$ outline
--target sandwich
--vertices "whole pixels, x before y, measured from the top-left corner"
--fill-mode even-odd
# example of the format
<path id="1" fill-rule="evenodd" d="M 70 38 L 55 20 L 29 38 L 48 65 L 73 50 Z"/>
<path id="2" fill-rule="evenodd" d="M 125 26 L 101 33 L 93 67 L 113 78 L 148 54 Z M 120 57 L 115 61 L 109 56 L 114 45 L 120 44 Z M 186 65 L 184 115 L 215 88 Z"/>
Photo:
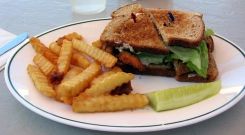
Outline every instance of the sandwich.
<path id="1" fill-rule="evenodd" d="M 202 82 L 207 82 L 214 81 L 218 75 L 218 70 L 214 59 L 212 53 L 214 49 L 214 44 L 211 36 L 213 33 L 211 30 L 205 31 L 205 25 L 202 18 L 202 14 L 194 12 L 190 12 L 175 10 L 154 9 L 144 8 L 138 4 L 131 4 L 120 8 L 112 13 L 112 19 L 105 28 L 101 35 L 100 39 L 103 45 L 103 49 L 119 58 L 117 65 L 127 72 L 131 72 L 137 74 L 142 74 L 174 77 L 179 81 Z"/>

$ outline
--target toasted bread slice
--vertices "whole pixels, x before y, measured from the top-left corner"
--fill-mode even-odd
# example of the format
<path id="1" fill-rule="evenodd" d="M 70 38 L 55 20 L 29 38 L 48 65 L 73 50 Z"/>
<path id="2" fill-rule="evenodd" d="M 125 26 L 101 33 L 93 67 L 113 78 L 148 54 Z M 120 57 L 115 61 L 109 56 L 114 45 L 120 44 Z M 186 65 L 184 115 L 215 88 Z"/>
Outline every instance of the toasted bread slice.
<path id="1" fill-rule="evenodd" d="M 106 46 L 113 46 L 111 47 L 121 46 L 124 44 L 130 45 L 134 50 L 139 51 L 145 51 L 155 53 L 168 53 L 168 49 L 164 44 L 157 30 L 156 30 L 154 25 L 147 14 L 144 12 L 139 12 L 137 13 L 133 13 L 130 15 L 117 17 L 113 18 L 105 28 L 100 38 L 103 44 L 106 44 Z"/>
<path id="2" fill-rule="evenodd" d="M 202 14 L 193 12 L 187 12 L 175 10 L 154 9 L 146 9 L 153 22 L 161 35 L 166 45 L 177 45 L 185 47 L 195 47 L 199 45 L 204 36 L 205 25 L 202 19 Z"/>
<path id="3" fill-rule="evenodd" d="M 143 9 L 144 11 L 143 7 L 139 4 L 135 3 L 131 4 L 129 4 L 121 7 L 112 13 L 111 16 L 113 18 L 123 16 L 129 16 L 132 14 L 130 13 L 135 13 L 142 12 Z"/>

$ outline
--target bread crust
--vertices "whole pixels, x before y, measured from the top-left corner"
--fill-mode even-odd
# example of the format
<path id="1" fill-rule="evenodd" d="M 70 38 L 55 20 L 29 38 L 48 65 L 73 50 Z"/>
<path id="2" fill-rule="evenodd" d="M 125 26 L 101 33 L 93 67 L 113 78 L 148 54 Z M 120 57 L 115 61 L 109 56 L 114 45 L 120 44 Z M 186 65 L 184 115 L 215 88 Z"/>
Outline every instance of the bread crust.
<path id="1" fill-rule="evenodd" d="M 117 17 L 111 20 L 104 30 L 100 37 L 101 41 L 108 46 L 119 46 L 125 44 L 129 45 L 135 49 L 137 51 L 149 51 L 153 53 L 160 53 L 165 54 L 169 52 L 169 50 L 165 44 L 163 43 L 162 39 L 157 30 L 156 30 L 154 25 L 146 13 L 141 13 L 136 15 L 136 19 L 135 20 L 133 19 L 129 16 L 125 16 Z"/>
<path id="2" fill-rule="evenodd" d="M 170 46 L 174 45 L 177 46 L 189 47 L 189 48 L 193 47 L 197 47 L 203 38 L 204 36 L 205 27 L 204 23 L 202 19 L 202 14 L 194 12 L 193 13 L 189 12 L 182 11 L 176 10 L 153 9 L 146 9 L 146 10 L 151 18 L 158 31 L 161 35 L 165 44 L 169 45 Z M 170 19 L 170 15 L 171 17 L 173 19 Z"/>
<path id="3" fill-rule="evenodd" d="M 118 8 L 116 11 L 112 12 L 111 17 L 113 18 L 123 16 L 127 16 L 131 15 L 132 12 L 138 13 L 136 12 L 142 12 L 143 8 L 140 4 L 134 3 L 132 4 L 125 5 L 123 6 Z"/>

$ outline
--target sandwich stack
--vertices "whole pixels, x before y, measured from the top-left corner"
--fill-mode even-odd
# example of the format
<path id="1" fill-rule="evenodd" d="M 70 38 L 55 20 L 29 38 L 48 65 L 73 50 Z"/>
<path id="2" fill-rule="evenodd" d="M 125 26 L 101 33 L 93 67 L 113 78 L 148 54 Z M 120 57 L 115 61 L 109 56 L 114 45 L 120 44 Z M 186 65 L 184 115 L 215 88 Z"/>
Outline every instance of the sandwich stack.
<path id="1" fill-rule="evenodd" d="M 218 75 L 218 70 L 214 59 L 212 53 L 214 49 L 214 44 L 211 36 L 205 34 L 205 25 L 202 18 L 202 14 L 194 12 L 189 12 L 174 10 L 155 9 L 145 8 L 138 4 L 131 4 L 120 8 L 112 13 L 112 19 L 105 28 L 100 38 L 103 45 L 103 49 L 119 58 L 117 65 L 123 69 L 124 71 L 139 74 L 174 77 L 179 81 L 202 82 L 210 82 L 215 80 Z"/>

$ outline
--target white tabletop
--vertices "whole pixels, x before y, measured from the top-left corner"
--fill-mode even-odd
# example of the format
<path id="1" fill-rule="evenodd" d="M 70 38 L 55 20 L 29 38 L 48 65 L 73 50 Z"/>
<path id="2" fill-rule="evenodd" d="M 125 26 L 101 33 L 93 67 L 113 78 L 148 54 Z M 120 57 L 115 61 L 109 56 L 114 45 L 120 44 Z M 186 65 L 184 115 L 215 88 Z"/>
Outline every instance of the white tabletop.
<path id="1" fill-rule="evenodd" d="M 54 27 L 77 21 L 99 18 L 109 17 L 111 12 L 120 6 L 130 1 L 127 0 L 108 0 L 106 10 L 99 14 L 85 16 L 72 13 L 70 4 L 68 0 L 54 0 L 50 1 L 46 0 L 37 0 L 39 1 L 25 0 L 14 1 L 8 0 L 0 0 L 0 27 L 15 34 L 19 34 L 23 32 L 27 32 L 31 35 L 35 35 Z M 22 105 L 10 94 L 4 81 L 4 75 L 2 70 L 0 73 L 0 118 L 1 122 L 0 127 L 0 134 L 5 135 L 12 135 L 16 134 L 21 135 L 55 135 L 53 134 L 63 135 L 72 134 L 70 135 L 93 134 L 114 134 L 116 133 L 111 133 L 82 129 L 61 124 L 45 118 L 29 110 Z M 217 33 L 232 41 L 245 50 L 245 0 L 237 0 L 233 1 L 229 0 L 218 0 L 214 1 L 208 0 L 204 1 L 190 0 L 173 0 L 172 5 L 174 9 L 182 9 L 190 11 L 197 11 L 204 14 L 205 23 L 208 27 L 213 29 Z M 139 134 L 180 135 L 245 135 L 245 97 L 239 103 L 227 111 L 211 119 L 189 126 L 166 131 L 162 131 L 147 133 L 141 133 Z"/>

